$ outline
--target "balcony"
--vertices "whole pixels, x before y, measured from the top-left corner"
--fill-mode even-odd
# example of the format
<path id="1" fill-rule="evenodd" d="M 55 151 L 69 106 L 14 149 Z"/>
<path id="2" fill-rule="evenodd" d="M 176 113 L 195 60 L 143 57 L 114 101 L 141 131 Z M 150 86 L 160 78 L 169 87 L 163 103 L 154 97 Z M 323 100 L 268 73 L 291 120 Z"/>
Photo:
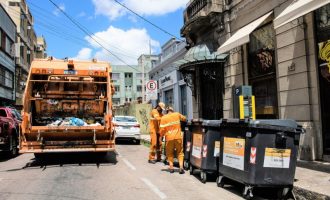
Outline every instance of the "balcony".
<path id="1" fill-rule="evenodd" d="M 196 19 L 194 18 L 205 17 L 214 12 L 221 13 L 223 9 L 223 5 L 222 0 L 193 0 L 195 1 L 191 1 L 184 12 L 184 24 L 189 23 L 189 21 Z"/>
<path id="2" fill-rule="evenodd" d="M 209 15 L 210 17 L 212 13 L 222 13 L 223 11 L 223 0 L 193 0 L 188 3 L 186 10 L 184 12 L 184 26 L 180 32 L 184 34 L 186 30 L 190 25 L 191 24 L 197 21 L 198 23 L 198 21 L 205 25 L 203 22 L 206 20 L 209 20 Z"/>

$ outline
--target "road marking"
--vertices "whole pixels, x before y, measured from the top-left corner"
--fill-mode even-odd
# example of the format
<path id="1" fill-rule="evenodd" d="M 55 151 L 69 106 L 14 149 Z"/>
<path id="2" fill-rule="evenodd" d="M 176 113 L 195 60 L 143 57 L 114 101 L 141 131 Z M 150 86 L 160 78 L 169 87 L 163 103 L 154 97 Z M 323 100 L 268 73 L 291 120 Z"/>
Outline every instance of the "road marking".
<path id="1" fill-rule="evenodd" d="M 122 159 L 126 165 L 130 168 L 135 171 L 136 169 L 134 165 L 130 163 L 127 159 L 124 158 Z"/>
<path id="2" fill-rule="evenodd" d="M 162 199 L 166 199 L 167 197 L 166 195 L 157 188 L 157 186 L 156 186 L 149 180 L 145 178 L 141 178 L 142 181 L 156 194 Z"/>

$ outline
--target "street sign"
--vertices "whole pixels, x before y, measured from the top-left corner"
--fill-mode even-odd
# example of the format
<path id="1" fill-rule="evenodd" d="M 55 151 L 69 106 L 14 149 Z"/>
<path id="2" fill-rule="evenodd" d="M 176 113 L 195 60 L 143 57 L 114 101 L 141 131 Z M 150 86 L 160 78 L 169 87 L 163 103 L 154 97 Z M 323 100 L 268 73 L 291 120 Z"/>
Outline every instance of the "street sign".
<path id="1" fill-rule="evenodd" d="M 146 99 L 147 101 L 152 100 L 157 100 L 158 96 L 157 98 L 157 91 L 158 87 L 157 86 L 157 82 L 153 80 L 149 80 L 146 84 Z"/>

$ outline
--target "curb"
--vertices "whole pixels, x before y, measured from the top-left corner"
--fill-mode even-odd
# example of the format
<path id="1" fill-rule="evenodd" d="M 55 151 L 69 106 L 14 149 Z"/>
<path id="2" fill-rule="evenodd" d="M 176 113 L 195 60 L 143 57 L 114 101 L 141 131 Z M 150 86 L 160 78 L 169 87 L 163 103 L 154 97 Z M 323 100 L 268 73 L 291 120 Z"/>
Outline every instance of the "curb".
<path id="1" fill-rule="evenodd" d="M 293 192 L 295 196 L 296 200 L 312 200 L 310 199 L 317 200 L 330 200 L 330 196 L 325 195 L 321 194 L 296 186 L 294 186 L 293 191 Z"/>

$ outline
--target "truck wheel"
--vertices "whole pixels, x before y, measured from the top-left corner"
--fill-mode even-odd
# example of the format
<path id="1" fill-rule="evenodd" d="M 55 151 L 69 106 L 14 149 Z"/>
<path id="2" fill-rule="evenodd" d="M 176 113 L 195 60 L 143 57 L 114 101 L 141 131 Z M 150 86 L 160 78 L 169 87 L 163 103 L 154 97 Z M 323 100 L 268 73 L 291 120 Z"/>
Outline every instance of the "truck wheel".
<path id="1" fill-rule="evenodd" d="M 18 147 L 17 149 L 18 143 L 18 139 L 16 135 L 15 134 L 11 136 L 10 139 L 10 156 L 12 157 L 16 157 L 18 154 Z"/>

